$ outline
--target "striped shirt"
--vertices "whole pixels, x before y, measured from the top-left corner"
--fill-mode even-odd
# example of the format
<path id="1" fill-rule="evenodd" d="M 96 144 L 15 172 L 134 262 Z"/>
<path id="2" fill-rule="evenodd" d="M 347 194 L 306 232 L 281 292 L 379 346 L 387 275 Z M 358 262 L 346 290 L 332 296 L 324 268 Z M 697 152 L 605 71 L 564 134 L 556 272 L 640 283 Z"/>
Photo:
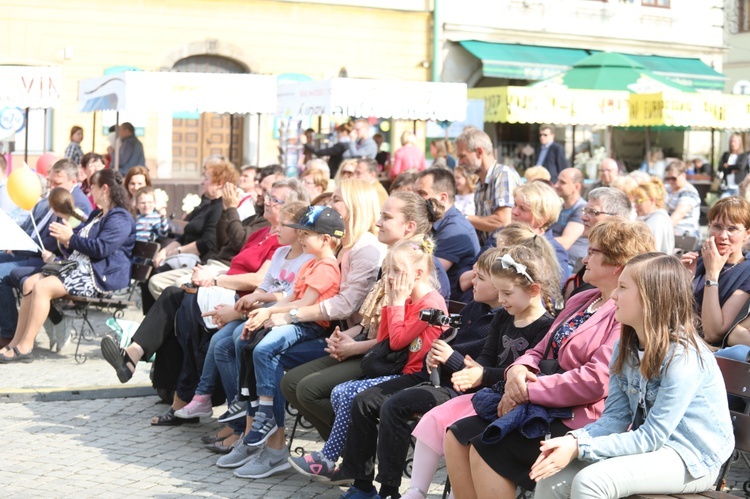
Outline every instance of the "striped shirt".
<path id="1" fill-rule="evenodd" d="M 155 210 L 155 211 L 150 214 L 146 215 L 139 214 L 136 221 L 136 240 L 151 242 L 159 240 L 157 239 L 167 237 L 169 228 L 168 221 L 164 218 Z"/>

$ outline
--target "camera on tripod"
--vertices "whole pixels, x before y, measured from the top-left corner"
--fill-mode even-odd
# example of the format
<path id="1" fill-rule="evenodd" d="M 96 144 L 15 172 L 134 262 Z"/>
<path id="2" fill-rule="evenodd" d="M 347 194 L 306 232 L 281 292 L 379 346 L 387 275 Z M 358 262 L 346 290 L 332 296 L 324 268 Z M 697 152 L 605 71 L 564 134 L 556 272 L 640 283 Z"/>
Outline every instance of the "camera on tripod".
<path id="1" fill-rule="evenodd" d="M 432 309 L 425 309 L 420 311 L 419 319 L 433 326 L 447 326 L 456 329 L 462 325 L 461 314 L 446 314 L 439 309 L 430 308 Z"/>

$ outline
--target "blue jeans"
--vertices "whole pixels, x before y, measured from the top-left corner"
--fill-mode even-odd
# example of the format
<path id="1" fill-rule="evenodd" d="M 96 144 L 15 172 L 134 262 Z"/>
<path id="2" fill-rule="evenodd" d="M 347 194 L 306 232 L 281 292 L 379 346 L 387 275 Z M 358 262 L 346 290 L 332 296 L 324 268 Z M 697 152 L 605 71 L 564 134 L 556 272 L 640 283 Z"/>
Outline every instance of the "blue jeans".
<path id="1" fill-rule="evenodd" d="M 281 354 L 280 360 L 281 366 L 287 371 L 311 361 L 329 354 L 324 350 L 327 345 L 324 337 L 320 337 L 312 340 L 300 342 L 294 345 Z"/>
<path id="2" fill-rule="evenodd" d="M 226 394 L 227 400 L 231 402 L 238 395 L 239 379 L 239 362 L 236 353 L 237 344 L 244 345 L 245 341 L 241 340 L 240 337 L 244 327 L 244 322 L 240 321 L 234 321 L 224 327 L 228 329 L 231 324 L 235 325 L 230 334 L 225 335 L 216 342 L 214 346 L 214 357 L 217 370 Z"/>
<path id="3" fill-rule="evenodd" d="M 18 311 L 12 285 L 9 279 L 11 271 L 21 266 L 39 268 L 44 264 L 41 258 L 25 255 L 11 255 L 4 253 L 0 253 L 0 311 L 0 337 L 7 338 L 13 338 L 17 326 L 18 318 Z"/>
<path id="4" fill-rule="evenodd" d="M 750 351 L 750 346 L 742 345 L 737 345 L 721 349 L 715 352 L 715 356 L 743 362 L 748 362 L 748 354 Z"/>
<path id="5" fill-rule="evenodd" d="M 223 382 L 228 402 L 231 402 L 232 398 L 226 390 L 226 382 L 220 377 L 220 373 L 215 358 L 215 347 L 218 342 L 226 338 L 232 338 L 233 333 L 238 326 L 243 324 L 241 320 L 236 320 L 227 324 L 221 328 L 212 336 L 205 359 L 201 376 L 199 383 L 196 389 L 196 394 L 212 394 L 216 386 L 217 380 Z M 236 382 L 228 380 L 232 386 L 236 386 Z M 233 393 L 236 395 L 236 388 Z"/>

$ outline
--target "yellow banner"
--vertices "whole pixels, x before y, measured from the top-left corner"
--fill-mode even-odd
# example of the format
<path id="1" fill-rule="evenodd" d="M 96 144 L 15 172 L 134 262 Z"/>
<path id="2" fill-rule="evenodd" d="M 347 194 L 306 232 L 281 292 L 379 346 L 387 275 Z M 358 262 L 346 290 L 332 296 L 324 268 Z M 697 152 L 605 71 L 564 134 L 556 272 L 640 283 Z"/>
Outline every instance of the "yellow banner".
<path id="1" fill-rule="evenodd" d="M 659 93 L 655 94 L 633 94 L 630 98 L 630 126 L 677 126 L 711 128 L 722 128 L 727 126 L 727 113 L 728 95 L 701 93 Z"/>
<path id="2" fill-rule="evenodd" d="M 553 123 L 557 125 L 599 125 L 624 126 L 628 124 L 628 92 L 618 91 L 583 90 L 531 87 L 491 87 L 468 89 L 468 98 L 473 99 L 483 99 L 485 103 L 484 122 L 521 123 Z"/>

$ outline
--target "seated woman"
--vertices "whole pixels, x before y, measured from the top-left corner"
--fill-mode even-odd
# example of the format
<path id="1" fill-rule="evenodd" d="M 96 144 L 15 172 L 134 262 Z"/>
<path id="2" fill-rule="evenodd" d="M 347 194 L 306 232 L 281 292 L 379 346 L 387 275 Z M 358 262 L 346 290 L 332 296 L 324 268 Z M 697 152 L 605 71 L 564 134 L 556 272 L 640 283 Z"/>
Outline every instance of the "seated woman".
<path id="1" fill-rule="evenodd" d="M 222 198 L 224 184 L 235 183 L 240 175 L 232 164 L 224 160 L 210 158 L 205 164 L 201 185 L 203 192 L 201 202 L 187 217 L 188 222 L 184 229 L 184 233 L 160 250 L 154 259 L 154 270 L 147 285 L 142 286 L 143 311 L 146 315 L 155 301 L 165 288 L 176 284 L 179 278 L 189 276 L 194 266 L 202 262 L 208 253 L 217 251 L 217 225 L 224 210 Z"/>
<path id="2" fill-rule="evenodd" d="M 732 455 L 734 444 L 733 432 L 722 375 L 711 352 L 694 329 L 692 289 L 690 280 L 675 257 L 651 252 L 631 259 L 620 275 L 618 288 L 612 296 L 617 308 L 615 317 L 622 325 L 621 339 L 613 351 L 608 395 L 604 412 L 598 420 L 559 438 L 541 442 L 541 453 L 532 467 L 530 477 L 538 482 L 535 499 L 557 498 L 612 499 L 638 494 L 692 494 L 708 490 L 715 481 L 723 464 Z"/>
<path id="3" fill-rule="evenodd" d="M 127 287 L 130 281 L 131 255 L 135 240 L 135 223 L 128 209 L 127 201 L 120 174 L 112 170 L 103 170 L 92 175 L 91 192 L 100 210 L 94 211 L 85 223 L 75 231 L 66 223 L 51 223 L 49 232 L 61 245 L 73 251 L 68 260 L 75 263 L 57 275 L 33 274 L 23 282 L 21 304 L 18 323 L 14 337 L 0 355 L 0 363 L 20 361 L 33 362 L 33 349 L 36 336 L 49 312 L 51 300 L 70 294 L 85 297 L 105 297 L 120 289 Z"/>
<path id="4" fill-rule="evenodd" d="M 331 433 L 321 451 L 289 459 L 289 463 L 299 472 L 308 476 L 327 475 L 332 473 L 343 448 L 350 425 L 350 409 L 352 401 L 357 394 L 381 383 L 414 373 L 421 369 L 422 361 L 434 342 L 442 332 L 442 326 L 420 320 L 421 312 L 426 309 L 436 309 L 447 315 L 445 300 L 435 289 L 436 283 L 433 278 L 433 240 L 427 237 L 399 242 L 390 249 L 383 264 L 385 287 L 385 298 L 376 340 L 378 344 L 387 341 L 391 351 L 405 351 L 407 356 L 400 368 L 385 369 L 369 372 L 363 368 L 363 377 L 339 384 L 331 391 L 331 402 L 335 415 Z"/>
<path id="5" fill-rule="evenodd" d="M 136 212 L 136 195 L 138 190 L 144 187 L 152 185 L 148 169 L 144 166 L 136 166 L 128 170 L 128 171 L 123 182 L 129 202 L 129 209 L 134 215 Z"/>
<path id="6" fill-rule="evenodd" d="M 379 243 L 374 233 L 377 229 L 375 225 L 380 211 L 377 192 L 373 185 L 360 179 L 343 180 L 335 191 L 329 205 L 342 215 L 346 224 L 346 230 L 337 257 L 341 270 L 340 290 L 338 294 L 315 305 L 300 308 L 297 317 L 298 322 L 325 321 L 358 324 L 362 319 L 359 311 L 365 298 L 376 279 L 384 251 L 383 245 Z M 232 335 L 218 342 L 215 348 L 215 355 L 220 371 L 224 370 L 238 372 L 237 367 L 246 342 L 240 338 L 244 326 L 241 322 L 235 329 Z M 300 343 L 289 349 L 281 358 L 283 368 L 295 367 L 325 355 L 326 337 Z M 220 457 L 216 465 L 223 468 L 239 468 L 257 455 L 256 449 L 247 445 L 236 445 L 229 455 Z M 219 419 L 235 423 L 234 418 L 242 418 L 235 430 L 240 431 L 249 430 L 254 420 L 246 415 L 247 409 L 244 403 L 230 405 L 230 413 Z M 277 431 L 266 441 L 266 447 L 280 451 L 285 445 L 284 432 Z M 275 414 L 284 413 L 284 397 L 278 389 L 273 397 Z M 289 313 L 274 317 L 276 322 L 291 323 Z M 284 369 L 276 369 L 276 387 Z M 359 333 L 362 327 L 353 327 Z M 231 362 L 236 366 L 228 366 Z"/>
<path id="7" fill-rule="evenodd" d="M 80 188 L 89 200 L 93 209 L 96 209 L 96 205 L 90 193 L 90 180 L 93 174 L 105 168 L 104 159 L 101 155 L 91 152 L 83 155 L 81 160 L 79 172 L 83 178 L 80 184 Z"/>
<path id="8" fill-rule="evenodd" d="M 639 254 L 653 251 L 653 237 L 645 224 L 611 216 L 594 226 L 589 235 L 588 255 L 584 259 L 585 270 L 584 279 L 595 287 L 571 298 L 542 341 L 515 361 L 505 373 L 504 394 L 497 408 L 497 414 L 502 417 L 522 404 L 529 403 L 545 408 L 570 407 L 573 417 L 566 419 L 552 419 L 549 430 L 552 436 L 560 436 L 595 420 L 601 415 L 608 390 L 610 361 L 613 346 L 620 334 L 620 325 L 614 317 L 616 307 L 610 296 L 617 286 L 618 277 L 627 261 Z M 444 447 L 449 476 L 457 497 L 473 497 L 493 491 L 493 497 L 514 498 L 517 484 L 531 491 L 536 483 L 529 478 L 530 469 L 537 457 L 541 438 L 528 439 L 518 430 L 513 430 L 496 444 L 483 443 L 482 434 L 488 423 L 478 415 L 456 421 L 446 434 Z M 543 360 L 556 360 L 559 368 L 547 368 L 544 376 L 538 374 Z"/>
<path id="9" fill-rule="evenodd" d="M 635 191 L 635 199 L 634 206 L 639 220 L 646 223 L 654 236 L 656 250 L 671 255 L 674 250 L 674 233 L 671 221 L 669 215 L 664 208 L 664 204 L 666 196 L 666 191 L 661 181 L 655 178 L 653 178 L 647 182 L 639 184 Z"/>
<path id="10" fill-rule="evenodd" d="M 694 297 L 700 320 L 703 338 L 710 344 L 716 346 L 730 346 L 741 343 L 743 338 L 748 341 L 748 336 L 736 327 L 731 334 L 729 331 L 741 309 L 750 297 L 750 263 L 743 254 L 743 247 L 750 237 L 750 202 L 736 197 L 731 197 L 718 200 L 708 212 L 708 220 L 709 238 L 703 242 L 700 255 L 696 252 L 685 253 L 682 257 L 682 262 L 694 275 Z"/>
<path id="11" fill-rule="evenodd" d="M 475 298 L 484 301 L 491 295 L 497 307 L 505 305 L 506 309 L 498 309 L 481 338 L 475 338 L 477 323 L 469 321 L 450 344 L 442 340 L 436 340 L 426 358 L 425 367 L 418 373 L 386 382 L 363 392 L 355 397 L 351 413 L 352 423 L 356 431 L 348 432 L 340 470 L 331 480 L 338 482 L 342 478 L 355 479 L 352 491 L 367 496 L 376 494 L 372 482 L 376 445 L 378 458 L 378 480 L 382 483 L 380 497 L 393 497 L 398 491 L 410 441 L 410 421 L 416 415 L 423 415 L 420 423 L 431 438 L 442 438 L 446 426 L 435 431 L 434 425 L 425 423 L 434 408 L 454 397 L 461 391 L 472 391 L 480 385 L 491 386 L 502 376 L 503 364 L 509 365 L 528 348 L 534 346 L 546 333 L 553 319 L 544 306 L 556 302 L 560 287 L 556 260 L 545 261 L 541 251 L 520 247 L 505 250 L 490 249 L 479 258 L 475 274 Z M 419 440 L 414 455 L 414 460 L 422 469 L 420 479 L 416 469 L 412 469 L 412 487 L 426 491 L 430 481 L 425 484 L 418 483 L 423 478 L 432 477 L 436 469 L 431 469 L 430 459 L 418 455 Z M 518 273 L 513 265 L 503 264 L 503 257 L 506 253 L 525 269 L 526 276 Z M 427 372 L 432 369 L 440 369 L 441 383 L 434 387 Z M 550 245 L 543 238 L 537 238 L 533 241 L 540 245 Z M 442 443 L 439 454 L 434 453 L 436 466 L 442 452 Z"/>

